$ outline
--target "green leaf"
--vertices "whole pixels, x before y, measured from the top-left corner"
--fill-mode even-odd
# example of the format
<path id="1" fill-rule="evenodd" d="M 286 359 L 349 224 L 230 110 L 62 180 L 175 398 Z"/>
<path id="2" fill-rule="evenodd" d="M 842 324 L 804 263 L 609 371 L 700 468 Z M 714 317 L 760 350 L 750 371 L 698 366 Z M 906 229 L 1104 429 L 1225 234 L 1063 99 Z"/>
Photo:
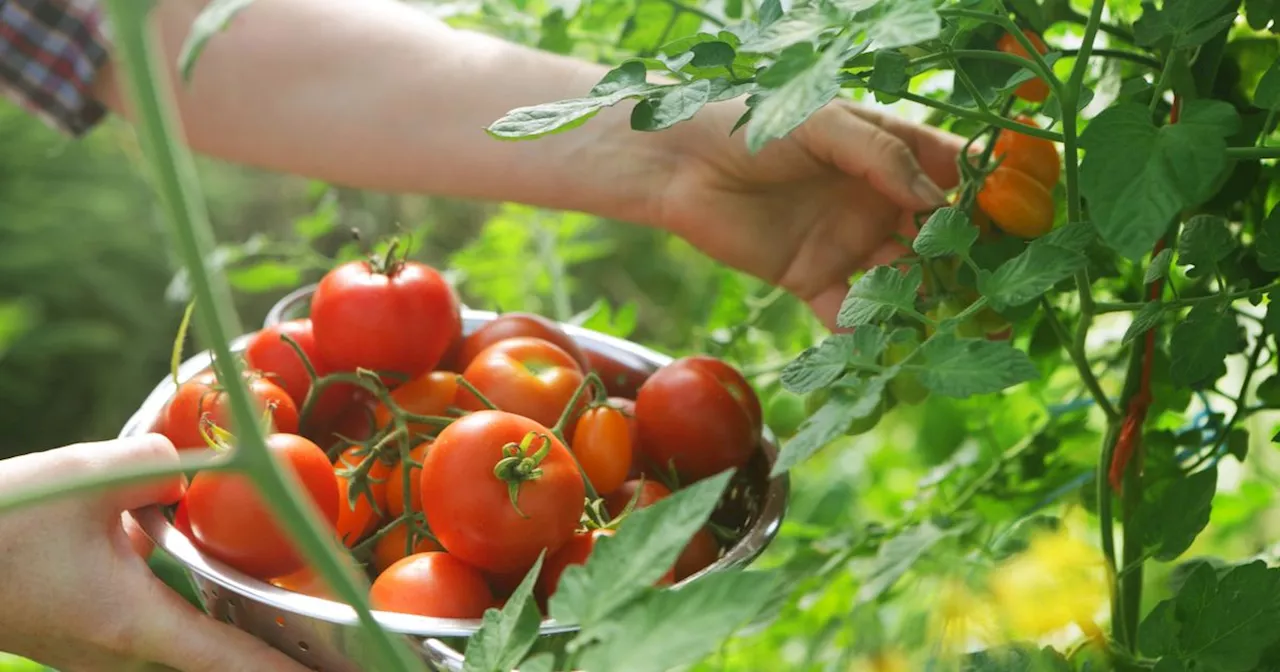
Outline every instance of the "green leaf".
<path id="1" fill-rule="evenodd" d="M 927 258 L 933 258 L 954 255 L 967 256 L 970 248 L 978 237 L 978 230 L 964 211 L 953 207 L 944 207 L 937 210 L 931 215 L 913 241 L 913 251 Z"/>
<path id="2" fill-rule="evenodd" d="M 1280 0 L 1245 0 L 1245 9 L 1248 25 L 1255 30 L 1263 30 L 1274 22 L 1280 22 Z M 1274 33 L 1275 29 L 1280 29 L 1280 25 L 1273 25 L 1271 28 Z"/>
<path id="3" fill-rule="evenodd" d="M 1158 561 L 1171 562 L 1187 550 L 1209 522 L 1217 481 L 1218 472 L 1215 466 L 1187 476 L 1178 471 L 1172 478 L 1147 484 L 1143 494 L 1143 500 L 1136 511 L 1133 524 L 1141 532 L 1143 545 Z"/>
<path id="4" fill-rule="evenodd" d="M 771 26 L 783 16 L 783 12 L 780 0 L 763 0 L 760 5 L 757 15 L 757 20 L 761 28 Z"/>
<path id="5" fill-rule="evenodd" d="M 608 621 L 583 629 L 581 636 L 584 640 L 597 640 L 583 651 L 576 669 L 593 670 L 625 670 L 629 672 L 663 672 L 697 662 L 716 650 L 722 642 L 756 616 L 773 597 L 775 576 L 764 572 L 739 570 L 714 573 L 678 590 L 652 590 Z"/>
<path id="6" fill-rule="evenodd" d="M 710 100 L 711 81 L 705 79 L 663 87 L 640 101 L 633 109 L 631 117 L 631 126 L 634 131 L 654 131 L 666 129 L 677 123 L 690 119 Z"/>
<path id="7" fill-rule="evenodd" d="M 838 76 L 844 48 L 833 46 L 804 69 L 795 74 L 783 84 L 772 89 L 752 111 L 752 117 L 747 128 L 747 147 L 752 154 L 759 152 L 769 141 L 785 137 L 817 111 L 833 99 L 839 92 Z"/>
<path id="8" fill-rule="evenodd" d="M 256 293 L 296 287 L 302 282 L 302 269 L 293 264 L 268 260 L 263 260 L 248 266 L 226 269 L 225 274 L 228 281 L 235 289 L 248 293 Z"/>
<path id="9" fill-rule="evenodd" d="M 978 278 L 978 290 L 988 298 L 993 308 L 999 311 L 1038 299 L 1056 284 L 1087 266 L 1088 258 L 1080 252 L 1037 240 L 1018 256 L 1004 263 L 993 273 L 982 271 Z"/>
<path id="10" fill-rule="evenodd" d="M 1228 26 L 1235 17 L 1234 13 L 1225 13 L 1228 0 L 1166 0 L 1162 9 L 1157 11 L 1152 5 L 1144 6 L 1143 16 L 1134 24 L 1134 32 L 1138 45 L 1152 46 L 1164 38 L 1171 38 L 1172 46 L 1180 48 L 1195 46 L 1203 43 Z"/>
<path id="11" fill-rule="evenodd" d="M 795 436 L 785 443 L 771 472 L 771 478 L 778 476 L 806 460 L 847 431 L 853 422 L 871 415 L 879 407 L 885 386 L 889 378 L 884 375 L 878 375 L 867 379 L 855 379 L 856 383 L 849 385 L 839 385 L 832 388 L 826 403 L 800 425 Z"/>
<path id="12" fill-rule="evenodd" d="M 1087 153 L 1080 168 L 1081 188 L 1089 203 L 1095 226 L 1103 239 L 1112 249 L 1135 261 L 1148 254 L 1173 217 L 1209 197 L 1218 177 L 1226 165 L 1226 139 L 1237 130 L 1239 119 L 1232 105 L 1220 101 L 1188 100 L 1183 104 L 1183 115 L 1178 124 L 1155 128 L 1145 105 L 1122 103 L 1105 110 L 1090 122 L 1080 141 Z"/>
<path id="13" fill-rule="evenodd" d="M 927 365 L 920 371 L 920 381 L 933 392 L 940 395 L 960 398 L 996 392 L 1039 377 L 1038 370 L 1025 353 L 1004 342 L 994 342 L 983 339 L 960 339 L 950 333 L 939 333 L 924 343 L 920 351 Z"/>
<path id="14" fill-rule="evenodd" d="M 892 267 L 878 266 L 860 277 L 853 285 L 843 301 L 837 316 L 837 325 L 846 328 L 889 320 L 900 310 L 913 311 L 916 295 L 922 282 L 923 272 L 919 265 L 913 267 L 905 274 Z"/>
<path id="15" fill-rule="evenodd" d="M 1151 261 L 1144 273 L 1144 285 L 1150 285 L 1167 277 L 1169 272 L 1173 251 L 1167 248 L 1160 251 Z"/>
<path id="16" fill-rule="evenodd" d="M 1070 672 L 1075 669 L 1063 655 L 1050 646 L 1038 647 L 1032 643 L 1017 642 L 972 653 L 965 657 L 962 672 Z"/>
<path id="17" fill-rule="evenodd" d="M 1248 672 L 1255 670 L 1263 651 L 1280 638 L 1280 631 L 1274 626 L 1280 618 L 1280 569 L 1268 568 L 1264 562 L 1258 560 L 1233 567 L 1220 576 L 1209 563 L 1199 563 L 1174 598 L 1159 603 L 1141 623 L 1138 640 L 1143 654 L 1154 658 L 1173 657 L 1195 664 L 1194 668 L 1222 672 Z"/>
<path id="18" fill-rule="evenodd" d="M 1267 216 L 1258 226 L 1254 245 L 1259 265 L 1265 270 L 1273 273 L 1280 272 L 1280 203 L 1271 210 Z"/>
<path id="19" fill-rule="evenodd" d="M 888 343 L 888 335 L 878 326 L 869 325 L 852 333 L 832 334 L 817 346 L 807 349 L 785 367 L 780 374 L 780 381 L 787 390 L 797 394 L 805 394 L 827 386 L 841 377 L 850 364 L 874 365 Z"/>
<path id="20" fill-rule="evenodd" d="M 554 672 L 556 663 L 555 655 L 549 652 L 541 652 L 523 661 L 519 665 L 519 672 Z"/>
<path id="21" fill-rule="evenodd" d="M 906 89 L 909 82 L 907 71 L 908 58 L 899 51 L 877 51 L 874 55 L 874 68 L 868 82 L 869 87 L 877 91 L 889 93 L 896 93 Z"/>
<path id="22" fill-rule="evenodd" d="M 669 570 L 694 534 L 704 525 L 715 508 L 733 472 L 727 471 L 694 483 L 647 507 L 634 510 L 621 524 L 614 535 L 599 539 L 585 564 L 566 567 L 555 593 L 549 602 L 550 614 L 556 621 L 590 626 L 605 619 L 649 588 Z"/>
<path id="23" fill-rule="evenodd" d="M 857 18 L 867 28 L 867 40 L 876 50 L 883 50 L 918 44 L 938 37 L 941 32 L 942 22 L 935 8 L 933 0 L 882 0 L 869 10 L 859 14 Z"/>
<path id="24" fill-rule="evenodd" d="M 225 29 L 236 15 L 253 4 L 254 0 L 211 0 L 200 12 L 192 24 L 191 32 L 185 40 L 178 58 L 179 68 L 184 82 L 189 82 L 196 63 L 210 39 L 215 35 Z"/>
<path id="25" fill-rule="evenodd" d="M 1275 291 L 1268 293 L 1268 308 L 1263 323 L 1264 330 L 1268 333 L 1273 334 L 1280 334 L 1280 296 Z"/>
<path id="26" fill-rule="evenodd" d="M 942 529 L 927 521 L 908 529 L 881 544 L 868 575 L 858 590 L 856 603 L 861 604 L 877 599 L 884 594 L 922 557 L 939 542 L 957 533 L 957 529 Z"/>
<path id="27" fill-rule="evenodd" d="M 1212 275 L 1218 267 L 1218 262 L 1228 257 L 1236 249 L 1236 241 L 1229 230 L 1227 221 L 1223 218 L 1211 215 L 1196 215 L 1187 222 L 1178 241 L 1179 264 L 1194 267 L 1194 271 L 1187 274 L 1192 277 Z"/>
<path id="28" fill-rule="evenodd" d="M 825 16 L 815 9 L 807 7 L 799 7 L 779 20 L 765 27 L 749 39 L 745 40 L 738 48 L 739 52 L 747 53 L 768 54 L 785 50 L 796 45 L 807 44 L 812 47 L 815 40 L 831 27 Z"/>
<path id="29" fill-rule="evenodd" d="M 1136 338 L 1144 334 L 1159 323 L 1164 313 L 1164 305 L 1159 301 L 1152 301 L 1146 303 L 1135 315 L 1131 323 L 1124 333 L 1122 340 L 1122 345 L 1127 345 Z"/>
<path id="30" fill-rule="evenodd" d="M 537 605 L 531 597 L 545 558 L 544 551 L 508 599 L 502 610 L 492 608 L 485 610 L 480 629 L 468 640 L 463 672 L 506 672 L 515 668 L 538 639 L 541 616 Z"/>
<path id="31" fill-rule="evenodd" d="M 606 107 L 610 107 L 630 98 L 646 95 L 658 86 L 647 83 L 647 67 L 639 60 L 630 60 L 609 71 L 592 89 L 587 97 L 513 109 L 485 129 L 492 137 L 510 140 L 532 139 L 578 127 Z"/>
<path id="32" fill-rule="evenodd" d="M 1265 72 L 1257 84 L 1254 95 L 1254 103 L 1257 107 L 1273 111 L 1280 110 L 1280 59 L 1276 59 Z"/>
<path id="33" fill-rule="evenodd" d="M 1226 374 L 1225 357 L 1236 350 L 1239 337 L 1236 321 L 1231 314 L 1220 312 L 1217 306 L 1210 302 L 1204 302 L 1193 307 L 1185 318 L 1177 322 L 1172 331 L 1170 342 L 1171 369 L 1170 378 L 1175 385 L 1195 388 L 1209 384 Z"/>

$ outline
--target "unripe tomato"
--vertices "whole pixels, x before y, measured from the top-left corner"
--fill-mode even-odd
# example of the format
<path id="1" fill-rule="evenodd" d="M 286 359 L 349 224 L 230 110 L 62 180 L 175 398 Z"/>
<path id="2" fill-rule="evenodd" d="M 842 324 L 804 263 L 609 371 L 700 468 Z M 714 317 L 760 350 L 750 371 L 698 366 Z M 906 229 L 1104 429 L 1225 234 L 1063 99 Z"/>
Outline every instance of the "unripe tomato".
<path id="1" fill-rule="evenodd" d="M 785 389 L 779 389 L 769 401 L 766 411 L 766 421 L 772 431 L 780 438 L 784 439 L 795 435 L 799 427 L 806 418 L 805 409 L 805 399 Z"/>
<path id="2" fill-rule="evenodd" d="M 923 402 L 929 396 L 929 390 L 919 380 L 917 374 L 903 370 L 899 372 L 889 383 L 889 388 L 895 399 L 900 402 L 909 405 L 916 405 Z M 886 366 L 892 366 L 902 361 L 918 348 L 918 343 L 911 340 L 895 340 L 888 345 L 884 353 L 884 362 Z"/>
<path id="3" fill-rule="evenodd" d="M 464 338 L 456 358 L 455 366 L 456 370 L 462 371 L 483 351 L 494 344 L 504 340 L 520 337 L 528 337 L 537 338 L 551 343 L 572 357 L 582 371 L 589 371 L 590 363 L 587 353 L 555 322 L 543 316 L 531 313 L 509 312 L 498 316 Z"/>
<path id="4" fill-rule="evenodd" d="M 598 493 L 608 493 L 620 487 L 627 477 L 632 464 L 632 435 L 630 423 L 621 410 L 606 406 L 598 406 L 587 410 L 578 420 L 570 445 L 586 476 Z"/>
<path id="5" fill-rule="evenodd" d="M 885 401 L 883 396 L 873 411 L 864 417 L 855 419 L 851 423 L 844 433 L 848 436 L 858 436 L 874 429 L 882 418 L 885 408 Z"/>
<path id="6" fill-rule="evenodd" d="M 1001 166 L 1021 171 L 1030 176 L 1050 190 L 1058 183 L 1061 169 L 1060 158 L 1055 144 L 1049 140 L 1028 135 L 1003 128 L 993 148 L 992 159 L 1001 159 Z M 1038 128 L 1037 124 L 1028 116 L 1018 116 L 1015 120 L 1021 124 Z"/>
<path id="7" fill-rule="evenodd" d="M 495 605 L 494 595 L 480 571 L 454 556 L 443 552 L 427 552 L 406 557 L 382 572 L 372 584 L 369 597 L 371 606 L 377 610 L 440 618 L 475 619 L 483 617 L 485 611 Z"/>
<path id="8" fill-rule="evenodd" d="M 457 374 L 447 371 L 431 371 L 401 385 L 390 393 L 391 400 L 407 413 L 424 416 L 443 416 L 449 407 L 454 404 L 458 389 Z M 375 426 L 380 429 L 387 427 L 392 421 L 392 414 L 386 405 L 378 402 L 373 411 Z M 433 424 L 408 422 L 407 427 L 409 432 L 420 435 L 435 432 L 441 427 Z"/>
<path id="9" fill-rule="evenodd" d="M 380 574 L 393 564 L 406 557 L 413 554 L 444 550 L 441 546 L 429 537 L 421 536 L 416 540 L 411 550 L 406 548 L 408 532 L 407 526 L 403 522 L 397 523 L 374 543 L 371 564 L 376 574 Z"/>
<path id="10" fill-rule="evenodd" d="M 1035 103 L 1041 103 L 1046 99 L 1049 93 L 1049 85 L 1042 79 L 1037 77 L 1021 84 L 1015 91 L 1015 95 L 1024 100 Z M 997 42 L 997 50 L 1026 58 L 1031 57 L 1020 42 L 1012 35 L 1005 33 Z M 1047 46 L 1039 36 L 1029 29 L 1024 29 L 1023 32 L 1041 56 L 1048 52 Z"/>
<path id="11" fill-rule="evenodd" d="M 1045 186 L 1026 173 L 1001 165 L 985 177 L 984 183 L 977 195 L 978 204 L 992 219 L 1003 232 L 1027 239 L 1038 238 L 1053 229 L 1055 208 L 1051 193 Z"/>
<path id="12" fill-rule="evenodd" d="M 203 449 L 208 447 L 201 434 L 201 421 L 204 416 L 216 426 L 230 431 L 234 429 L 229 399 L 225 390 L 218 387 L 215 373 L 207 370 L 180 385 L 165 409 L 161 432 L 178 449 Z M 291 434 L 298 432 L 298 409 L 288 394 L 280 387 L 263 376 L 250 372 L 244 373 L 251 402 L 259 415 L 269 409 L 274 431 Z"/>
<path id="13" fill-rule="evenodd" d="M 940 324 L 944 321 L 955 317 L 963 312 L 969 306 L 949 298 L 943 300 L 929 313 L 930 317 Z M 980 338 L 986 334 L 973 316 L 957 324 L 956 329 L 956 336 L 963 338 Z M 925 330 L 932 333 L 934 327 L 930 327 Z"/>
<path id="14" fill-rule="evenodd" d="M 584 379 L 583 371 L 574 359 L 562 349 L 546 340 L 530 337 L 515 337 L 499 341 L 477 354 L 464 371 L 463 377 L 500 410 L 529 418 L 549 428 L 554 426 Z M 485 409 L 484 404 L 466 388 L 459 388 L 455 404 L 461 408 L 472 411 Z M 581 398 L 579 403 L 585 406 L 586 398 Z"/>
<path id="15" fill-rule="evenodd" d="M 352 446 L 343 451 L 333 463 L 339 486 L 339 514 L 336 524 L 338 534 L 347 547 L 352 547 L 362 539 L 377 529 L 379 522 L 387 512 L 387 480 L 392 466 L 377 458 L 367 472 L 369 490 L 357 492 L 354 502 L 350 499 L 350 479 L 342 474 L 356 468 L 369 456 L 355 456 L 360 446 Z"/>
<path id="16" fill-rule="evenodd" d="M 762 423 L 761 405 L 753 389 L 737 370 L 719 359 L 701 355 L 681 358 L 659 369 L 641 387 L 636 403 L 636 416 L 641 438 L 641 450 L 651 462 L 665 469 L 672 464 L 685 483 L 692 482 L 727 470 L 744 466 L 758 449 Z"/>
<path id="17" fill-rule="evenodd" d="M 397 462 L 391 469 L 387 477 L 386 488 L 386 510 L 392 520 L 404 514 L 404 474 L 405 466 L 404 462 Z M 414 511 L 421 511 L 420 480 L 420 467 L 433 441 L 429 439 L 412 447 L 409 452 L 409 459 L 413 464 L 408 465 L 409 472 L 410 494 L 410 502 Z"/>

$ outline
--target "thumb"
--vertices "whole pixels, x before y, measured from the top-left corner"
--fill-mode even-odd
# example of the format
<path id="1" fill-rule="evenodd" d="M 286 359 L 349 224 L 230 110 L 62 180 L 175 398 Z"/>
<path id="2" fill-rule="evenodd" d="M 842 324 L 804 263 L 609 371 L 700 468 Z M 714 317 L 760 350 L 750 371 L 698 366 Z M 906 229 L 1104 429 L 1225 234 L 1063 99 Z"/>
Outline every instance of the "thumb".
<path id="1" fill-rule="evenodd" d="M 90 469 L 106 471 L 129 465 L 177 466 L 179 462 L 178 452 L 168 439 L 158 434 L 148 434 L 140 436 L 80 445 L 75 448 L 86 452 L 85 457 Z M 105 502 L 113 509 L 112 514 L 158 504 L 170 504 L 179 500 L 185 492 L 185 479 L 179 472 L 171 475 L 158 477 L 133 485 L 112 490 L 104 494 Z"/>

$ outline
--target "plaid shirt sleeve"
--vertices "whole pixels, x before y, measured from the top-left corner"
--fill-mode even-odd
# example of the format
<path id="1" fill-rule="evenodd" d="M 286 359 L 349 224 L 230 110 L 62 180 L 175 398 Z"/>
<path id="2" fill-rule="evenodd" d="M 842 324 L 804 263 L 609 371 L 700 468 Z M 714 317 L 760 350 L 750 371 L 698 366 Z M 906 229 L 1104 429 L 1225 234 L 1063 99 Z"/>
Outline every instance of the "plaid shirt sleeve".
<path id="1" fill-rule="evenodd" d="M 90 88 L 99 69 L 107 60 L 103 11 L 96 0 L 0 0 L 0 92 L 53 128 L 73 137 L 83 136 L 105 116 L 106 109 L 91 95 Z"/>

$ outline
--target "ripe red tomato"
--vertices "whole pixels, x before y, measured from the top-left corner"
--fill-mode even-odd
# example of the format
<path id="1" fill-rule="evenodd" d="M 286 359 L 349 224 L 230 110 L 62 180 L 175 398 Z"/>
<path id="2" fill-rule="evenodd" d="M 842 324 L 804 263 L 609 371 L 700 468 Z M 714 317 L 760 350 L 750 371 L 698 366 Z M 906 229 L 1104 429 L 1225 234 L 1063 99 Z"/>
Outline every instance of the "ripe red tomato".
<path id="1" fill-rule="evenodd" d="M 588 363 L 588 370 L 593 371 L 600 377 L 609 396 L 635 399 L 641 386 L 650 375 L 648 371 L 638 368 L 608 354 L 591 350 L 585 350 Z"/>
<path id="2" fill-rule="evenodd" d="M 535 587 L 535 595 L 543 603 L 554 595 L 564 571 L 568 566 L 585 564 L 595 547 L 598 540 L 604 537 L 613 535 L 614 531 L 610 529 L 596 529 L 588 531 L 579 531 L 557 551 L 545 560 Z M 665 585 L 673 583 L 675 579 L 675 571 L 674 567 L 657 581 L 655 585 Z"/>
<path id="3" fill-rule="evenodd" d="M 719 543 L 709 528 L 704 527 L 695 533 L 678 558 L 674 568 L 674 577 L 676 581 L 681 581 L 711 565 L 719 559 L 721 550 Z"/>
<path id="4" fill-rule="evenodd" d="M 626 479 L 632 464 L 632 437 L 630 423 L 621 410 L 607 406 L 600 406 L 589 409 L 580 416 L 571 440 L 570 446 L 587 477 L 598 493 L 611 492 L 621 486 Z"/>
<path id="5" fill-rule="evenodd" d="M 323 599 L 336 600 L 333 590 L 311 567 L 305 567 L 288 575 L 271 579 L 270 583 L 275 586 L 293 592 Z"/>
<path id="6" fill-rule="evenodd" d="M 277 522 L 276 515 L 263 499 L 249 477 L 239 473 L 204 471 L 194 477 L 186 494 L 190 525 L 202 548 L 215 557 L 250 576 L 263 580 L 290 574 L 303 567 L 304 561 Z M 335 526 L 339 515 L 340 496 L 335 472 L 323 450 L 309 440 L 293 434 L 277 433 L 267 437 L 267 447 L 272 456 L 298 478 L 303 489 L 323 520 Z"/>
<path id="7" fill-rule="evenodd" d="M 666 486 L 652 479 L 635 479 L 627 481 L 618 489 L 603 496 L 605 503 L 606 510 L 613 519 L 619 516 L 638 491 L 640 492 L 635 505 L 635 509 L 643 508 L 672 494 Z"/>
<path id="8" fill-rule="evenodd" d="M 427 552 L 406 557 L 382 572 L 373 583 L 370 592 L 370 605 L 377 610 L 441 618 L 480 619 L 486 610 L 494 606 L 495 598 L 483 576 L 478 570 L 452 555 L 440 552 Z"/>
<path id="9" fill-rule="evenodd" d="M 1037 77 L 1021 84 L 1015 91 L 1015 96 L 1030 102 L 1041 103 L 1046 99 L 1049 93 L 1049 85 L 1042 79 Z M 997 42 L 997 50 L 1018 56 L 1028 58 L 1029 54 L 1019 41 L 1011 34 L 1005 33 Z M 1041 55 L 1047 53 L 1047 46 L 1039 36 L 1029 29 L 1024 29 L 1023 33 Z"/>
<path id="10" fill-rule="evenodd" d="M 1055 206 L 1052 195 L 1042 184 L 1028 174 L 1015 169 L 1001 165 L 986 176 L 977 196 L 978 205 L 986 212 L 1000 229 L 1006 233 L 1026 239 L 1038 238 L 1053 229 Z"/>
<path id="11" fill-rule="evenodd" d="M 584 378 L 581 368 L 568 353 L 548 341 L 530 337 L 516 337 L 497 342 L 478 354 L 466 368 L 463 377 L 500 410 L 524 416 L 550 428 L 554 426 Z M 472 411 L 484 409 L 483 403 L 466 388 L 459 388 L 455 404 L 461 408 Z"/>
<path id="12" fill-rule="evenodd" d="M 416 415 L 431 416 L 443 416 L 449 407 L 454 404 L 458 389 L 457 374 L 447 371 L 431 371 L 398 387 L 390 393 L 391 398 L 402 410 Z M 391 411 L 379 401 L 374 409 L 374 422 L 378 429 L 384 428 L 393 421 Z M 416 434 L 433 433 L 440 428 L 436 425 L 421 423 L 407 423 L 409 431 Z"/>
<path id="13" fill-rule="evenodd" d="M 358 368 L 398 373 L 412 379 L 433 368 L 440 360 L 461 326 L 460 306 L 452 288 L 436 270 L 424 264 L 410 261 L 395 262 L 384 272 L 379 272 L 367 261 L 353 261 L 336 267 L 323 277 L 311 299 L 311 316 L 316 346 L 322 360 L 333 371 L 352 371 Z"/>
<path id="14" fill-rule="evenodd" d="M 464 370 L 479 354 L 490 346 L 503 340 L 520 337 L 538 338 L 551 343 L 562 350 L 571 357 L 582 371 L 588 370 L 589 365 L 587 356 L 577 343 L 554 321 L 536 314 L 520 312 L 509 312 L 498 316 L 464 338 L 455 362 L 457 370 Z"/>
<path id="15" fill-rule="evenodd" d="M 374 542 L 371 563 L 376 575 L 382 573 L 389 567 L 409 555 L 444 550 L 441 546 L 429 537 L 419 537 L 415 542 L 411 553 L 407 552 L 406 545 L 408 530 L 404 523 L 398 523 Z"/>
<path id="16" fill-rule="evenodd" d="M 642 386 L 636 401 L 636 417 L 640 435 L 640 449 L 651 462 L 664 469 L 672 463 L 685 483 L 702 479 L 733 467 L 739 468 L 745 465 L 758 448 L 762 425 L 762 409 L 757 395 L 738 371 L 719 359 L 700 355 L 681 358 L 658 370 Z"/>
<path id="17" fill-rule="evenodd" d="M 362 539 L 377 529 L 379 523 L 388 510 L 387 499 L 388 479 L 392 466 L 377 458 L 368 471 L 369 492 L 358 492 L 354 505 L 349 498 L 350 479 L 338 472 L 350 471 L 360 466 L 366 456 L 355 456 L 360 446 L 350 446 L 333 463 L 339 486 L 339 514 L 336 524 L 337 532 L 347 547 L 353 547 Z"/>
<path id="18" fill-rule="evenodd" d="M 387 478 L 386 488 L 387 510 L 391 518 L 400 517 L 404 512 L 404 463 L 398 462 L 391 470 Z M 412 464 L 409 466 L 410 496 L 410 503 L 414 511 L 421 511 L 420 482 L 419 467 Z M 412 447 L 409 452 L 410 460 L 421 465 L 433 441 L 429 439 Z"/>
<path id="19" fill-rule="evenodd" d="M 185 497 L 180 499 L 177 504 L 174 511 L 173 522 L 174 526 L 188 538 L 193 540 L 195 538 L 190 526 L 189 515 Z"/>
<path id="20" fill-rule="evenodd" d="M 541 423 L 513 413 L 486 410 L 466 415 L 444 429 L 425 458 L 421 476 L 422 505 L 430 528 L 447 551 L 483 570 L 500 574 L 529 569 L 544 548 L 551 554 L 571 537 L 585 509 L 585 485 L 568 449 Z M 527 437 L 532 441 L 517 465 L 503 449 L 510 443 L 518 447 Z M 495 469 L 500 463 L 511 466 L 505 479 L 495 477 Z M 514 506 L 510 495 L 513 486 L 517 496 Z"/>
<path id="21" fill-rule="evenodd" d="M 1055 144 L 1047 139 L 1030 136 L 1016 131 L 1005 129 L 1000 134 L 993 148 L 992 159 L 1001 159 L 1001 166 L 1018 170 L 1027 174 L 1050 190 L 1058 183 L 1061 169 L 1060 158 Z M 1034 120 L 1026 116 L 1018 116 L 1015 120 L 1019 123 L 1030 127 L 1039 128 Z"/>
<path id="22" fill-rule="evenodd" d="M 231 408 L 226 392 L 218 387 L 215 375 L 212 371 L 206 371 L 181 384 L 165 408 L 162 432 L 178 449 L 202 449 L 208 447 L 200 433 L 201 418 L 207 416 L 212 423 L 229 431 L 233 429 Z M 298 410 L 291 398 L 282 388 L 262 376 L 246 371 L 245 378 L 251 399 L 259 413 L 269 409 L 275 432 L 290 434 L 298 432 Z"/>

